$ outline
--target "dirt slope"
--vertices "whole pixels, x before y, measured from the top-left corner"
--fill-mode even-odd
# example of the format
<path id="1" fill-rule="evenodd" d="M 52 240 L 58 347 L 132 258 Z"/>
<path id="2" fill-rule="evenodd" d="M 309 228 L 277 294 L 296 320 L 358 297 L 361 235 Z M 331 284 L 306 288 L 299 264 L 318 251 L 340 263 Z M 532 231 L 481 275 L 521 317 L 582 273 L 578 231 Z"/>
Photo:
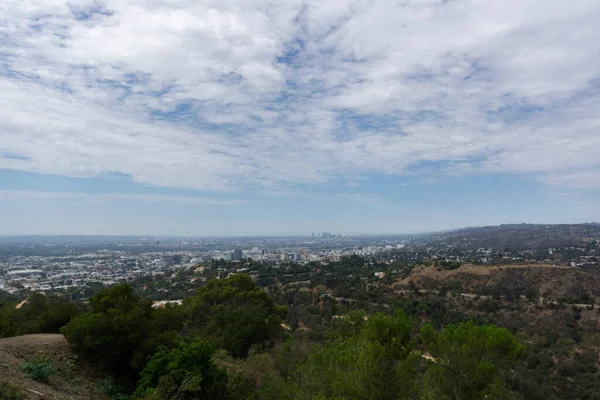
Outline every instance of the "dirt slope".
<path id="1" fill-rule="evenodd" d="M 414 269 L 409 276 L 396 282 L 396 286 L 404 286 L 412 282 L 419 288 L 424 288 L 441 283 L 459 283 L 465 291 L 478 292 L 485 288 L 489 289 L 499 286 L 518 288 L 522 289 L 527 288 L 537 289 L 544 297 L 554 300 L 579 294 L 586 293 L 600 301 L 600 275 L 589 272 L 576 268 L 561 266 L 552 266 L 543 264 L 533 265 L 476 266 L 472 265 L 464 265 L 455 270 L 445 270 L 432 267 L 419 267 Z"/>
<path id="2" fill-rule="evenodd" d="M 26 399 L 79 400 L 104 398 L 95 393 L 96 385 L 100 378 L 93 368 L 78 360 L 64 337 L 58 334 L 36 334 L 0 339 L 0 380 L 11 383 L 19 388 Z M 48 360 L 52 365 L 55 372 L 51 377 L 48 384 L 37 382 L 24 376 L 20 369 L 21 363 L 41 358 Z"/>

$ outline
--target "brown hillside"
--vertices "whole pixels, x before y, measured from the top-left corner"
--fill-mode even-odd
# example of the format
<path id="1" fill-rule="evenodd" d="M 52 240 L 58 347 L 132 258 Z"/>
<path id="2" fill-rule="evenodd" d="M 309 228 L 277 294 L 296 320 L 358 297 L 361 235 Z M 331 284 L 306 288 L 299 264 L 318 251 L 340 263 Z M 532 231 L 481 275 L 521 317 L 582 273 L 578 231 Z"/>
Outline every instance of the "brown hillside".
<path id="1" fill-rule="evenodd" d="M 100 376 L 90 367 L 84 363 L 79 361 L 64 337 L 58 334 L 36 334 L 0 339 L 0 381 L 11 383 L 20 389 L 25 399 L 77 400 L 92 399 L 104 399 L 104 397 L 95 393 L 96 386 Z M 44 359 L 51 363 L 55 372 L 50 378 L 48 384 L 40 383 L 26 377 L 20 370 L 21 363 Z"/>
<path id="2" fill-rule="evenodd" d="M 455 270 L 445 270 L 433 267 L 422 266 L 414 269 L 409 276 L 396 282 L 396 286 L 407 285 L 412 281 L 419 288 L 429 288 L 445 283 L 451 284 L 456 283 L 460 284 L 465 292 L 479 292 L 499 287 L 528 288 L 537 289 L 546 299 L 555 300 L 577 296 L 586 293 L 600 301 L 600 276 L 577 268 L 562 266 L 554 266 L 539 264 L 533 265 L 476 266 L 472 265 L 464 265 Z"/>

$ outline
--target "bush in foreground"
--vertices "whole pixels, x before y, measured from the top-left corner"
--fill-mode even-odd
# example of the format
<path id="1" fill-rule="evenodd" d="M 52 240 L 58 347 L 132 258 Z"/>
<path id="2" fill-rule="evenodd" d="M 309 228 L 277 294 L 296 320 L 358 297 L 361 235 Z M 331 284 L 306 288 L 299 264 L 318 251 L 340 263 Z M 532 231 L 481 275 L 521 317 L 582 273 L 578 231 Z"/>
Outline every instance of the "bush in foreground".
<path id="1" fill-rule="evenodd" d="M 29 362 L 25 362 L 21 364 L 20 368 L 27 378 L 29 378 L 39 382 L 46 383 L 49 381 L 49 377 L 54 373 L 54 369 L 51 363 L 44 359 L 39 359 Z"/>
<path id="2" fill-rule="evenodd" d="M 0 381 L 0 399 L 5 400 L 22 400 L 23 396 L 21 391 L 18 387 L 14 385 L 9 382 L 4 381 Z"/>

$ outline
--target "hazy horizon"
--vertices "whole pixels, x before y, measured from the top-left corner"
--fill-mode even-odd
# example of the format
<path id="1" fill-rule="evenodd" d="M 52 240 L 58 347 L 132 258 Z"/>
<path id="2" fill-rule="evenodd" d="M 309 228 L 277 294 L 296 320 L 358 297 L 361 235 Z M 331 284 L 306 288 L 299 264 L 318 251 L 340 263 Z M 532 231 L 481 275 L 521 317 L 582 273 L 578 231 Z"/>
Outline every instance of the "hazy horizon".
<path id="1" fill-rule="evenodd" d="M 161 234 L 151 233 L 129 233 L 125 234 L 103 233 L 22 233 L 12 234 L 0 233 L 0 238 L 15 237 L 55 237 L 57 236 L 92 237 L 96 236 L 101 237 L 158 238 L 231 238 L 256 237 L 296 237 L 311 238 L 314 233 L 316 239 L 324 232 L 337 235 L 348 236 L 399 236 L 422 235 L 467 229 L 490 227 L 494 227 L 504 225 L 566 225 L 589 224 L 599 224 L 594 221 L 585 221 L 581 222 L 538 223 L 522 222 L 507 222 L 499 224 L 492 224 L 465 226 L 436 230 L 405 232 L 337 232 L 332 230 L 326 231 L 317 231 L 306 233 L 299 232 L 293 233 L 275 233 L 269 234 L 249 233 L 237 234 L 233 233 L 225 234 L 214 234 L 210 233 L 200 234 L 171 234 L 165 233 Z"/>

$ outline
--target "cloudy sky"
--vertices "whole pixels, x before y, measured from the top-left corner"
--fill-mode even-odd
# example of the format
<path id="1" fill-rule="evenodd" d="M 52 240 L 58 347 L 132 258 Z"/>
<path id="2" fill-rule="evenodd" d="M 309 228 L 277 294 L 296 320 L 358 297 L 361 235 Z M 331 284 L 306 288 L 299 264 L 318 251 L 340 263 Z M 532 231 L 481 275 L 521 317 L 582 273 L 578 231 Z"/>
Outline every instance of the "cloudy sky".
<path id="1" fill-rule="evenodd" d="M 319 231 L 350 233 L 400 233 L 514 222 L 581 222 L 600 219 L 600 2 L 596 0 L 206 0 L 0 0 L 0 234 L 49 233 L 130 234 L 308 234 Z"/>

